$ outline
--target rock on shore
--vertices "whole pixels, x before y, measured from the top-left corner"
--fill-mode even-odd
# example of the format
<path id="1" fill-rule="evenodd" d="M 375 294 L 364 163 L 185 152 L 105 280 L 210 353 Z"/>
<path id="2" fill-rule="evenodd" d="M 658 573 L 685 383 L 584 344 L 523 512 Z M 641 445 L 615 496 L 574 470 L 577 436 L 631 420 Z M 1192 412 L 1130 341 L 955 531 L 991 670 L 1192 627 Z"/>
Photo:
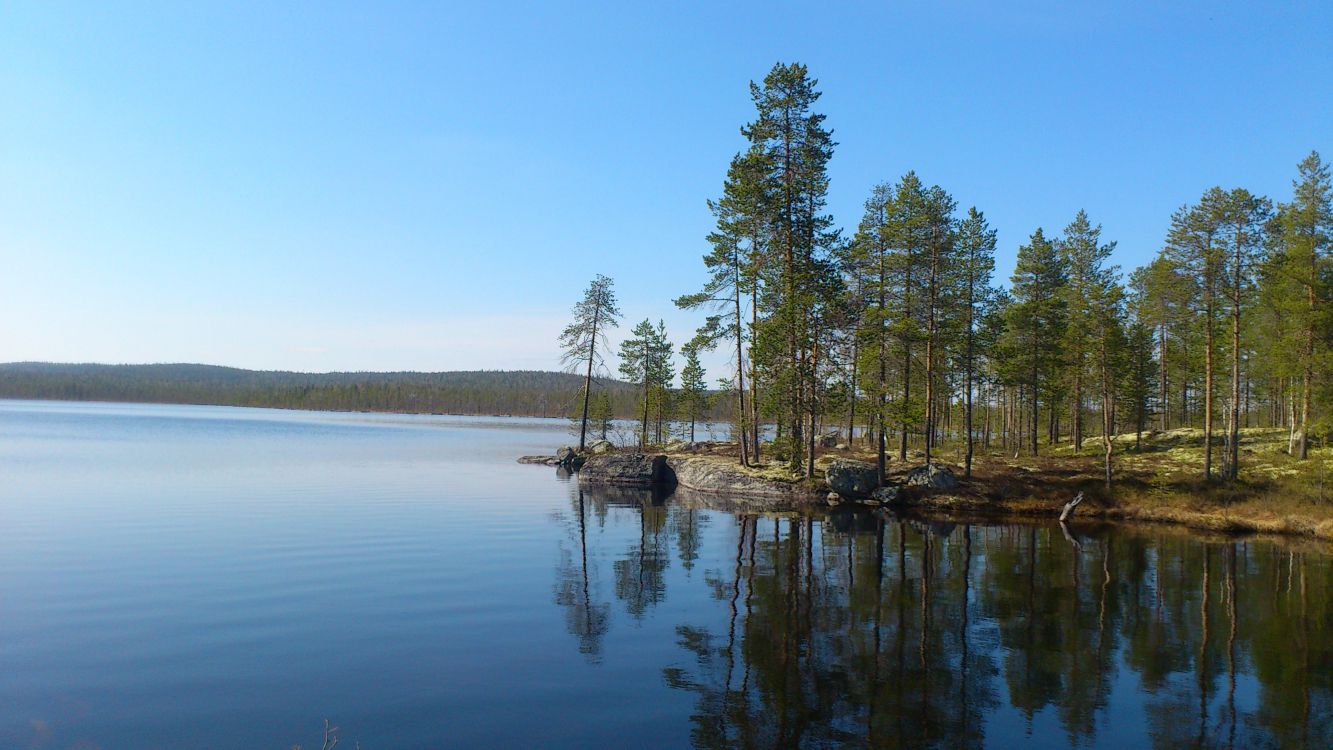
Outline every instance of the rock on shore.
<path id="1" fill-rule="evenodd" d="M 673 456 L 668 460 L 679 485 L 693 491 L 712 494 L 754 498 L 770 498 L 802 503 L 818 501 L 820 493 L 804 484 L 772 480 L 747 474 L 734 464 L 721 462 L 710 458 Z"/>
<path id="2" fill-rule="evenodd" d="M 646 487 L 672 485 L 677 481 L 665 455 L 651 455 L 638 453 L 590 455 L 579 471 L 580 483 Z"/>
<path id="3" fill-rule="evenodd" d="M 830 463 L 825 472 L 826 481 L 832 491 L 843 497 L 850 498 L 866 498 L 879 486 L 878 471 L 876 466 L 864 462 L 844 459 L 837 459 Z"/>
<path id="4" fill-rule="evenodd" d="M 940 463 L 933 463 L 912 469 L 907 475 L 906 484 L 910 486 L 921 486 L 933 489 L 946 490 L 956 489 L 959 485 L 959 480 L 949 468 Z"/>

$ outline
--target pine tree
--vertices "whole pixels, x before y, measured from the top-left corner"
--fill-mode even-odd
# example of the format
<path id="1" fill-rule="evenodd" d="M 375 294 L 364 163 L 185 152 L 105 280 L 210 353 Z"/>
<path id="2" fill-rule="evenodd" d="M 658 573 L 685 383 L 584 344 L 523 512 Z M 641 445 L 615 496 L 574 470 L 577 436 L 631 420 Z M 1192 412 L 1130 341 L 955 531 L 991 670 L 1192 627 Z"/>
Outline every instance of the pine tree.
<path id="1" fill-rule="evenodd" d="M 830 217 L 824 211 L 828 186 L 827 165 L 835 145 L 823 123 L 824 115 L 811 111 L 820 94 L 803 64 L 777 64 L 772 69 L 761 84 L 751 83 L 751 96 L 756 108 L 756 119 L 741 130 L 755 152 L 762 155 L 767 169 L 765 194 L 771 196 L 767 208 L 769 240 L 759 271 L 766 277 L 762 291 L 765 316 L 757 322 L 755 353 L 756 364 L 762 363 L 771 374 L 772 405 L 779 413 L 787 458 L 793 471 L 806 471 L 805 419 L 815 408 L 808 398 L 813 356 L 810 285 L 816 259 L 838 239 Z"/>
<path id="2" fill-rule="evenodd" d="M 925 417 L 925 462 L 930 464 L 938 426 L 938 367 L 942 358 L 941 333 L 948 306 L 955 291 L 950 282 L 956 270 L 956 251 L 952 220 L 955 203 L 950 195 L 940 187 L 934 186 L 928 190 L 923 219 L 923 242 L 925 250 L 927 275 L 926 282 Z"/>
<path id="3" fill-rule="evenodd" d="M 994 269 L 994 254 L 996 246 L 996 231 L 990 228 L 983 214 L 973 206 L 957 227 L 957 241 L 962 269 L 965 342 L 962 354 L 962 363 L 964 370 L 964 392 L 965 476 L 971 477 L 974 452 L 974 438 L 973 401 L 975 386 L 974 378 L 977 362 L 977 331 L 986 306 L 993 296 L 991 285 Z"/>
<path id="4" fill-rule="evenodd" d="M 1317 152 L 1311 152 L 1298 166 L 1298 178 L 1293 183 L 1293 200 L 1280 206 L 1274 231 L 1278 246 L 1275 265 L 1282 280 L 1293 282 L 1298 288 L 1303 306 L 1293 312 L 1300 329 L 1301 405 L 1296 453 L 1300 459 L 1307 460 L 1317 353 L 1317 347 L 1321 344 L 1320 327 L 1329 320 L 1329 261 L 1333 246 L 1333 188 L 1330 184 L 1330 170 Z"/>
<path id="5" fill-rule="evenodd" d="M 1008 307 L 1006 324 L 1007 334 L 1008 370 L 1012 379 L 1026 392 L 1029 406 L 1029 450 L 1034 455 L 1038 453 L 1039 404 L 1044 403 L 1048 409 L 1053 407 L 1053 385 L 1061 359 L 1061 345 L 1067 318 L 1065 296 L 1062 292 L 1068 275 L 1056 248 L 1039 227 L 1031 236 L 1028 244 L 1020 247 L 1012 282 L 1013 303 Z"/>
<path id="6" fill-rule="evenodd" d="M 861 292 L 862 323 L 857 354 L 868 359 L 862 364 L 864 391 L 872 398 L 878 476 L 881 483 L 885 480 L 887 443 L 889 351 L 890 337 L 890 278 L 893 247 L 890 214 L 894 193 L 893 186 L 883 183 L 876 186 L 865 203 L 863 216 L 848 249 L 846 262 L 848 275 L 854 277 Z"/>
<path id="7" fill-rule="evenodd" d="M 1196 307 L 1202 312 L 1204 395 L 1203 421 L 1204 427 L 1204 480 L 1211 480 L 1214 424 L 1215 366 L 1217 319 L 1226 264 L 1226 257 L 1221 240 L 1227 195 L 1220 189 L 1215 187 L 1206 192 L 1198 204 L 1181 208 L 1173 214 L 1167 240 L 1166 256 L 1185 275 L 1197 280 Z"/>
<path id="8" fill-rule="evenodd" d="M 1087 282 L 1086 291 L 1087 295 L 1086 318 L 1088 340 L 1092 346 L 1090 359 L 1097 374 L 1100 386 L 1104 475 L 1104 483 L 1109 491 L 1112 484 L 1112 466 L 1117 398 L 1126 368 L 1127 350 L 1125 335 L 1121 322 L 1125 316 L 1124 291 L 1117 278 L 1118 272 L 1113 268 L 1098 267 Z"/>
<path id="9" fill-rule="evenodd" d="M 613 288 L 613 281 L 606 276 L 598 275 L 591 282 L 582 299 L 573 307 L 573 320 L 562 332 L 559 340 L 564 366 L 572 370 L 586 366 L 579 431 L 579 452 L 585 449 L 589 405 L 594 370 L 604 366 L 603 353 L 607 350 L 606 329 L 618 327 L 620 314 Z"/>
<path id="10" fill-rule="evenodd" d="M 1099 287 L 1104 283 L 1103 268 L 1114 249 L 1116 243 L 1100 244 L 1101 227 L 1092 225 L 1085 211 L 1080 210 L 1064 231 L 1064 235 L 1057 243 L 1068 277 L 1064 290 L 1064 295 L 1068 318 L 1063 345 L 1066 355 L 1065 365 L 1072 391 L 1071 410 L 1071 431 L 1075 453 L 1081 451 L 1083 438 L 1084 379 L 1088 367 L 1087 362 L 1097 344 L 1092 339 L 1092 329 L 1098 322 L 1093 320 L 1097 313 L 1092 309 Z"/>
<path id="11" fill-rule="evenodd" d="M 741 465 L 749 465 L 752 455 L 758 460 L 757 428 L 751 433 L 746 424 L 753 418 L 747 410 L 746 399 L 745 356 L 746 326 L 743 308 L 748 304 L 753 319 L 759 276 L 756 266 L 765 246 L 768 202 L 764 180 L 767 172 L 766 153 L 753 148 L 747 153 L 733 157 L 720 200 L 708 204 L 716 220 L 716 229 L 707 237 L 714 250 L 703 258 L 711 276 L 700 293 L 679 297 L 674 303 L 683 310 L 709 306 L 719 313 L 709 317 L 697 336 L 700 348 L 712 349 L 724 339 L 734 342 L 736 375 L 733 381 L 736 393 L 739 458 Z"/>
<path id="12" fill-rule="evenodd" d="M 1228 412 L 1225 476 L 1234 482 L 1238 477 L 1242 347 L 1241 343 L 1242 309 L 1246 304 L 1245 294 L 1252 279 L 1254 266 L 1264 242 L 1265 227 L 1271 217 L 1271 203 L 1267 198 L 1253 195 L 1243 188 L 1237 188 L 1227 194 L 1222 216 L 1224 224 L 1223 237 L 1226 250 L 1226 272 L 1228 279 L 1226 294 L 1231 304 L 1231 328 L 1232 348 L 1231 387 Z"/>

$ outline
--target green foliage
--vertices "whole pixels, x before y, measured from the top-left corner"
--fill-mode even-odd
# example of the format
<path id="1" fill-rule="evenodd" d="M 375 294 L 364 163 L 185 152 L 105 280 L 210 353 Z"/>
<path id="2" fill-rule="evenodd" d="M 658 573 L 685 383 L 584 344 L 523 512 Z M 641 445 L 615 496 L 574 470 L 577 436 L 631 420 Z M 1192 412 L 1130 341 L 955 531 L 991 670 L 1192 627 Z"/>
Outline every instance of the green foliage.
<path id="1" fill-rule="evenodd" d="M 607 277 L 599 275 L 593 279 L 580 302 L 573 309 L 573 319 L 559 336 L 563 363 L 570 368 L 584 369 L 585 375 L 581 407 L 579 412 L 578 451 L 585 448 L 590 399 L 594 372 L 602 368 L 602 352 L 607 348 L 606 329 L 617 326 L 620 315 L 613 289 L 613 281 Z"/>
<path id="2" fill-rule="evenodd" d="M 651 416 L 656 415 L 654 437 L 656 443 L 661 443 L 671 415 L 671 384 L 675 376 L 674 368 L 671 361 L 673 346 L 667 337 L 663 321 L 656 328 L 646 318 L 631 331 L 631 337 L 622 342 L 620 352 L 620 373 L 625 379 L 642 383 L 641 399 L 642 413 L 640 433 L 640 446 L 649 445 L 649 422 Z"/>

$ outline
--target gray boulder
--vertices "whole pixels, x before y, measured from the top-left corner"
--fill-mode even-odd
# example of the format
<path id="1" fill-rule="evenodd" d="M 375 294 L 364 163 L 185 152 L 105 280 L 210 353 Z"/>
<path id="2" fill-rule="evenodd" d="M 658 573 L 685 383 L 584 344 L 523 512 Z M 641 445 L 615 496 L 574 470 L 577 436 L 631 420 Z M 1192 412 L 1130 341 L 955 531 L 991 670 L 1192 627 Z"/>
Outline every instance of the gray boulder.
<path id="1" fill-rule="evenodd" d="M 587 446 L 587 452 L 594 455 L 598 455 L 610 452 L 614 446 L 608 440 L 602 439 L 594 441 Z"/>
<path id="2" fill-rule="evenodd" d="M 844 459 L 835 459 L 826 470 L 826 481 L 831 489 L 843 497 L 858 498 L 868 497 L 879 485 L 877 467 L 868 463 Z"/>
<path id="3" fill-rule="evenodd" d="M 522 456 L 517 459 L 518 463 L 523 464 L 530 464 L 554 466 L 559 464 L 558 458 L 551 456 L 536 455 L 534 456 Z"/>
<path id="4" fill-rule="evenodd" d="M 833 448 L 842 442 L 840 433 L 836 431 L 832 431 L 823 435 L 818 438 L 818 446 L 822 448 Z"/>
<path id="5" fill-rule="evenodd" d="M 587 458 L 579 473 L 580 483 L 649 487 L 659 485 L 671 485 L 675 483 L 675 474 L 668 465 L 666 455 L 649 455 L 637 453 L 595 455 Z"/>
<path id="6" fill-rule="evenodd" d="M 879 503 L 883 505 L 898 503 L 902 487 L 894 483 L 890 483 L 877 488 L 870 495 L 871 500 Z"/>
<path id="7" fill-rule="evenodd" d="M 959 487 L 959 481 L 950 469 L 942 464 L 933 463 L 914 468 L 907 473 L 906 484 L 913 486 L 919 486 L 942 490 L 950 490 Z"/>
<path id="8" fill-rule="evenodd" d="M 664 449 L 672 453 L 690 453 L 697 452 L 700 446 L 696 443 L 678 439 L 673 439 L 666 444 Z"/>
<path id="9" fill-rule="evenodd" d="M 562 446 L 557 449 L 555 456 L 558 463 L 562 465 L 566 465 L 570 464 L 576 454 L 574 448 L 570 446 Z"/>
<path id="10" fill-rule="evenodd" d="M 743 471 L 731 461 L 699 456 L 673 456 L 668 460 L 679 486 L 705 494 L 727 497 L 733 499 L 762 501 L 776 507 L 805 504 L 819 499 L 820 495 L 804 483 L 783 481 L 760 477 Z"/>

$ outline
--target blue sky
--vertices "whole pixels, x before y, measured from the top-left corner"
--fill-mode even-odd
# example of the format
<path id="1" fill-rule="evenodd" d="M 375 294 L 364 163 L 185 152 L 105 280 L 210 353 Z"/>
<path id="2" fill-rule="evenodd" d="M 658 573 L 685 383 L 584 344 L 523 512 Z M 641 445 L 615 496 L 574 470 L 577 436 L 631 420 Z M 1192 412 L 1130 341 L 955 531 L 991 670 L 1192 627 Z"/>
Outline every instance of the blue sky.
<path id="1" fill-rule="evenodd" d="M 711 218 L 704 202 L 718 193 L 728 160 L 743 144 L 737 129 L 753 116 L 746 86 L 780 60 L 806 62 L 825 93 L 819 103 L 840 144 L 831 163 L 830 207 L 840 225 L 854 227 L 871 186 L 911 170 L 985 212 L 1000 234 L 999 269 L 1007 278 L 1017 246 L 1038 226 L 1057 232 L 1083 207 L 1119 245 L 1114 260 L 1129 270 L 1159 248 L 1171 211 L 1216 183 L 1287 198 L 1297 162 L 1313 148 L 1333 158 L 1333 3 L 984 2 L 794 3 L 412 3 L 100 4 L 13 2 L 0 6 L 0 361 L 204 362 L 270 369 L 554 369 L 556 336 L 582 287 L 595 272 L 615 277 L 627 322 L 660 317 L 683 340 L 701 316 L 672 309 L 670 299 L 698 288 Z"/>

